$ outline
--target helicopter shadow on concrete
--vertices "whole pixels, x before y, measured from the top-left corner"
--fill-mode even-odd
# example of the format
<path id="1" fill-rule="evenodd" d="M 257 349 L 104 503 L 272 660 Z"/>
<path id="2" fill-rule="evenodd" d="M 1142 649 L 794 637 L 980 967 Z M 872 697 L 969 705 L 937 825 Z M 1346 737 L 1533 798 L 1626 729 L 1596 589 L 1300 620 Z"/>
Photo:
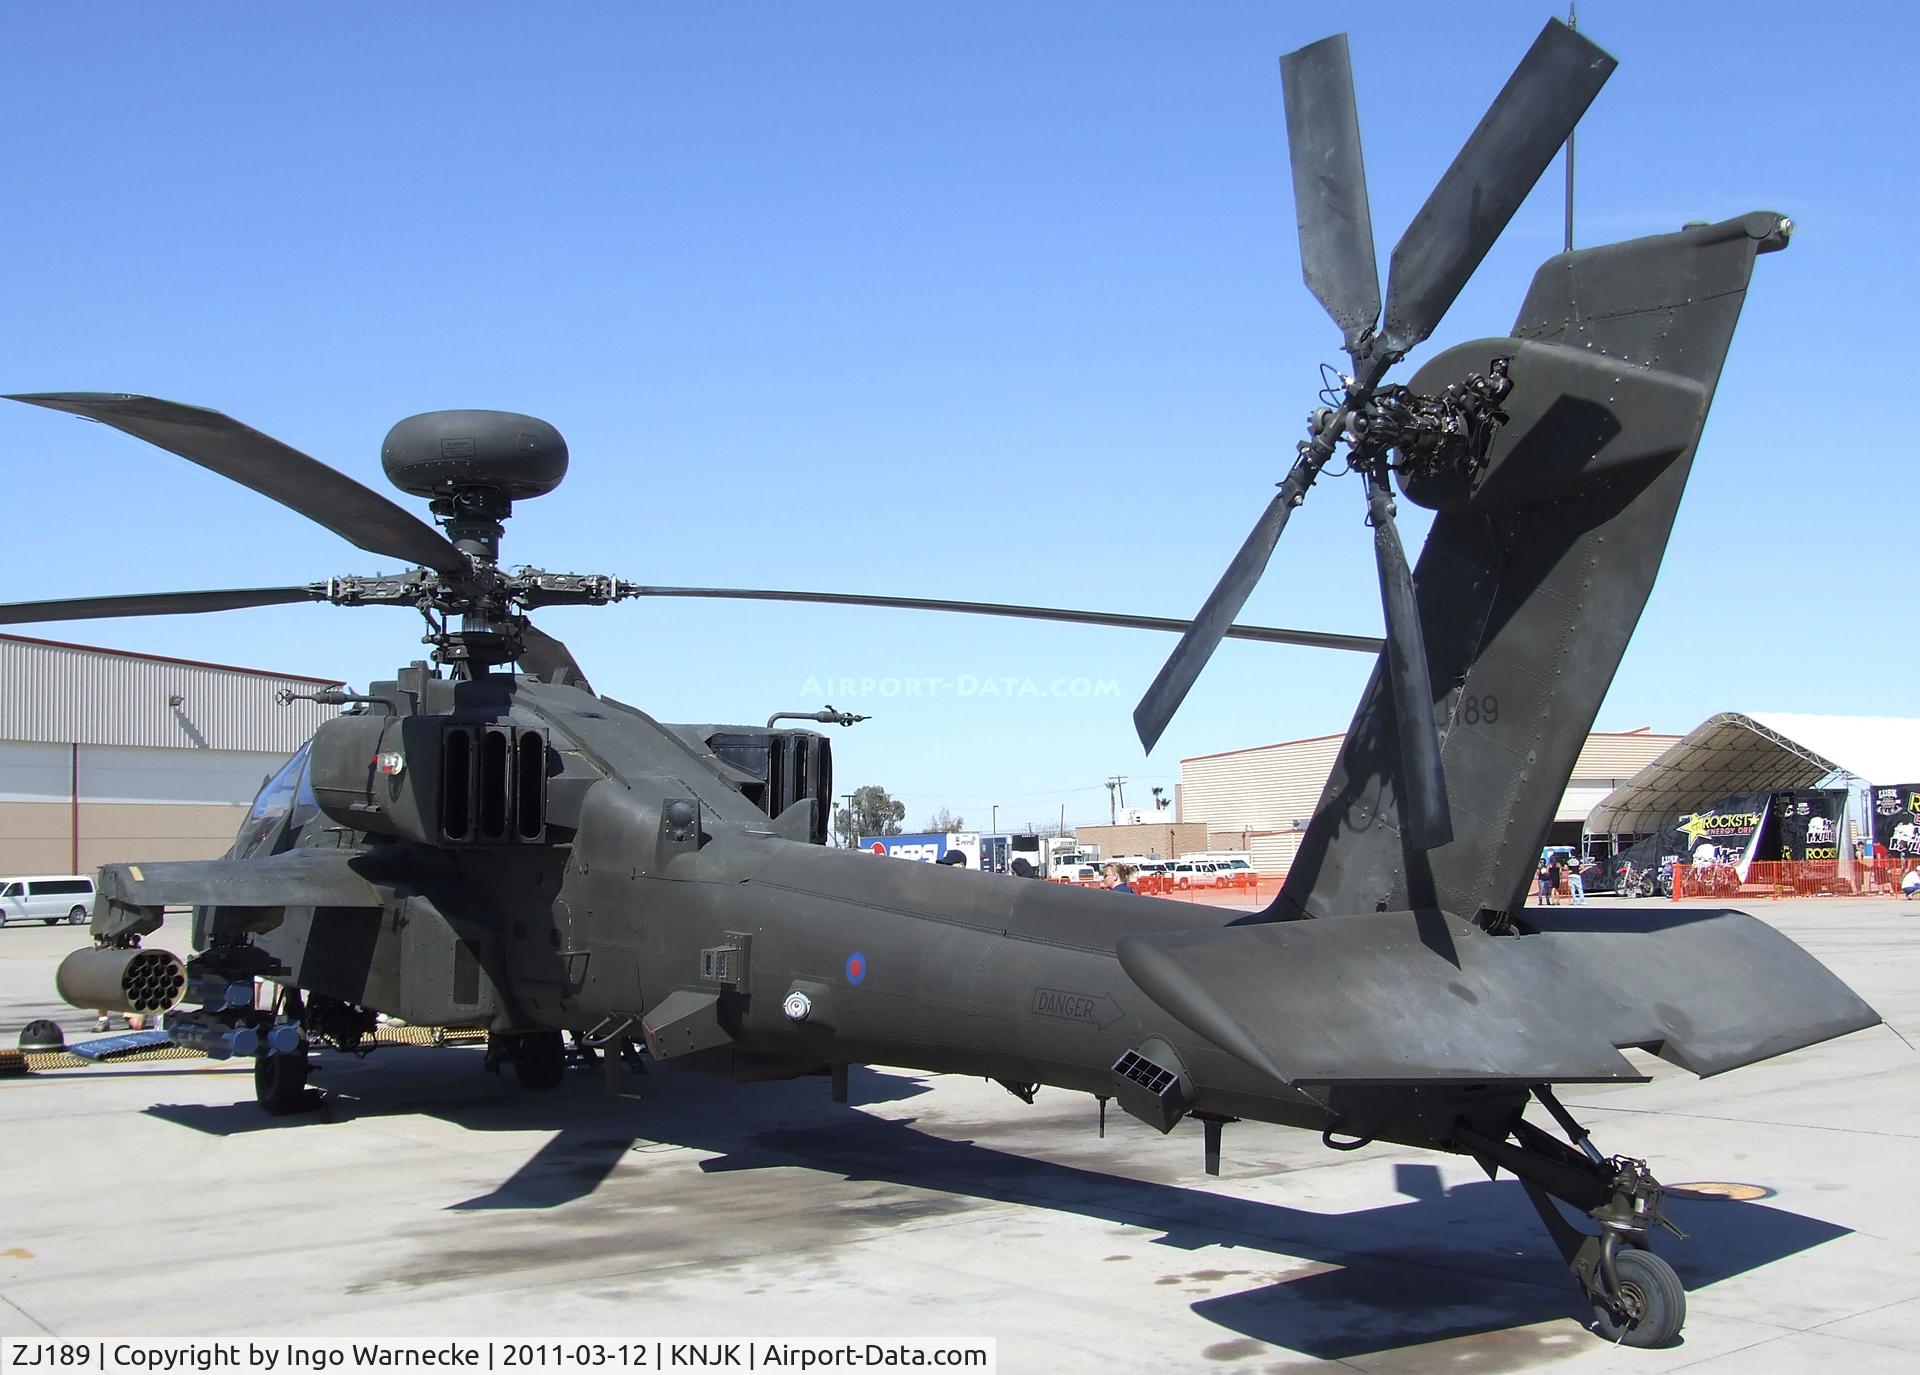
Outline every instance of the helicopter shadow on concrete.
<path id="1" fill-rule="evenodd" d="M 1516 1328 L 1572 1316 L 1585 1323 L 1586 1309 L 1518 1183 L 1505 1179 L 1445 1187 L 1436 1166 L 1395 1164 L 1395 1182 L 1404 1200 L 1350 1213 L 1320 1213 L 1064 1164 L 928 1134 L 907 1121 L 861 1116 L 861 1120 L 791 1126 L 755 1134 L 748 1150 L 701 1162 L 702 1171 L 716 1172 L 796 1165 L 841 1173 L 848 1181 L 874 1181 L 1160 1230 L 1156 1243 L 1185 1252 L 1220 1246 L 1255 1253 L 1240 1270 L 1205 1269 L 1156 1281 L 1197 1292 L 1273 1272 L 1260 1254 L 1321 1268 L 1191 1304 L 1194 1313 L 1246 1337 L 1323 1359 L 1341 1359 Z M 1663 1249 L 1690 1290 L 1721 1281 L 1847 1234 L 1849 1229 L 1777 1208 L 1753 1204 L 1673 1200 L 1668 1210 L 1693 1241 Z"/>
<path id="2" fill-rule="evenodd" d="M 1476 1180 L 1447 1189 L 1435 1165 L 1395 1163 L 1397 1201 L 1346 1213 L 1322 1213 L 1022 1154 L 922 1129 L 912 1117 L 890 1118 L 835 1105 L 819 1079 L 739 1088 L 657 1064 L 644 1076 L 626 1075 L 619 1098 L 600 1093 L 597 1070 L 578 1072 L 556 1095 L 529 1095 L 474 1074 L 471 1053 L 415 1050 L 375 1074 L 341 1074 L 328 1102 L 331 1122 L 423 1112 L 474 1131 L 553 1129 L 554 1135 L 492 1191 L 448 1205 L 447 1212 L 471 1215 L 555 1210 L 591 1197 L 638 1146 L 707 1152 L 697 1169 L 705 1177 L 768 1169 L 804 1169 L 981 1203 L 1040 1209 L 1158 1233 L 1154 1242 L 1179 1253 L 1223 1248 L 1246 1258 L 1208 1255 L 1208 1268 L 1166 1274 L 1154 1282 L 1191 1298 L 1190 1311 L 1239 1336 L 1324 1359 L 1342 1359 L 1586 1316 L 1586 1309 L 1516 1182 Z M 1847 1229 L 1769 1205 L 1673 1199 L 1669 1212 L 1694 1239 L 1662 1247 L 1690 1289 L 1711 1285 L 1847 1234 Z M 267 1130 L 301 1130 L 300 1119 L 273 1119 L 249 1102 L 216 1106 L 156 1106 L 151 1115 L 218 1135 Z M 856 1068 L 850 1076 L 852 1106 L 903 1103 L 930 1091 L 917 1077 Z M 1075 1151 L 1111 1149 L 1116 1169 L 1139 1164 L 1137 1129 L 1128 1122 L 1111 1143 L 1073 1141 Z M 1198 1153 L 1198 1139 L 1165 1141 L 1166 1151 Z M 450 1052 L 464 1061 L 456 1078 L 435 1058 Z"/>
<path id="3" fill-rule="evenodd" d="M 476 1132 L 548 1130 L 555 1134 L 494 1190 L 449 1206 L 460 1211 L 552 1209 L 591 1196 L 637 1144 L 697 1146 L 691 1132 L 683 1142 L 639 1134 L 658 1125 L 654 1113 L 663 1094 L 673 1097 L 675 1117 L 683 1119 L 704 1107 L 723 1110 L 718 1118 L 709 1113 L 710 1139 L 735 1143 L 764 1120 L 748 1089 L 653 1065 L 645 1076 L 624 1072 L 618 1097 L 600 1092 L 600 1069 L 576 1067 L 567 1087 L 552 1095 L 517 1090 L 509 1070 L 497 1079 L 481 1074 L 477 1049 L 452 1047 L 433 1049 L 391 1047 L 360 1061 L 333 1053 L 322 1055 L 316 1081 L 326 1092 L 320 1112 L 273 1118 L 249 1100 L 222 1104 L 158 1103 L 142 1110 L 150 1117 L 221 1137 L 342 1124 L 359 1119 L 427 1114 Z M 914 1078 L 853 1067 L 849 1076 L 850 1107 L 903 1101 L 930 1091 Z M 825 1082 L 817 1079 L 782 1087 L 797 1100 L 828 1100 Z M 178 1069 L 153 1072 L 178 1079 Z M 456 1057 L 451 1073 L 445 1056 Z"/>

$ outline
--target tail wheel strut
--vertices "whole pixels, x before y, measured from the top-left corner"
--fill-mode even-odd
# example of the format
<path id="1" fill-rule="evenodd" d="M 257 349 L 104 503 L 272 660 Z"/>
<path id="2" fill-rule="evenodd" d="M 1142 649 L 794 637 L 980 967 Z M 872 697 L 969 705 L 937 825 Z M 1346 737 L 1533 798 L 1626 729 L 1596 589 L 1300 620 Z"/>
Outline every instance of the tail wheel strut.
<path id="1" fill-rule="evenodd" d="M 1515 1114 L 1504 1139 L 1495 1139 L 1461 1122 L 1455 1125 L 1454 1142 L 1491 1172 L 1503 1167 L 1517 1177 L 1576 1279 L 1594 1306 L 1594 1329 L 1607 1340 L 1635 1347 L 1664 1347 L 1679 1335 L 1686 1313 L 1685 1289 L 1671 1265 L 1648 1248 L 1648 1235 L 1657 1226 L 1684 1240 L 1686 1235 L 1661 1211 L 1662 1187 L 1640 1159 L 1601 1156 L 1584 1131 L 1544 1085 L 1532 1090 L 1574 1144 L 1565 1144 Z M 1562 1214 L 1556 1199 L 1586 1213 L 1601 1229 L 1595 1235 L 1579 1230 Z"/>

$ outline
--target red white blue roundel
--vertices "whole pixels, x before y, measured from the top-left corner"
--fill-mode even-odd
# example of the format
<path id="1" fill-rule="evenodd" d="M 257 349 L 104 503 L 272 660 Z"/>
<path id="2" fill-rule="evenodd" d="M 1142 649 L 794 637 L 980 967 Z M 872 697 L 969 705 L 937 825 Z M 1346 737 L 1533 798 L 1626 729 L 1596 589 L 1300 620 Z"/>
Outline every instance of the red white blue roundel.
<path id="1" fill-rule="evenodd" d="M 867 964 L 865 955 L 860 952 L 854 952 L 848 956 L 845 965 L 845 975 L 850 984 L 859 985 L 864 979 L 867 972 Z"/>

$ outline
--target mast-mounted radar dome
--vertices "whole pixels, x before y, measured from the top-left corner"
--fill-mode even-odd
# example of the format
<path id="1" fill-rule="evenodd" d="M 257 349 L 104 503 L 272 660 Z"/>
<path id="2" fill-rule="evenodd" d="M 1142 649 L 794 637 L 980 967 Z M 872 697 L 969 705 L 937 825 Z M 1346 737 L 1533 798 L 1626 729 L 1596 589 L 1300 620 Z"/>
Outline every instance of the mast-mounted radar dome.
<path id="1" fill-rule="evenodd" d="M 554 426 L 533 416 L 495 410 L 444 410 L 411 416 L 392 426 L 382 446 L 382 464 L 390 480 L 403 491 L 431 499 L 477 488 L 490 489 L 510 501 L 540 496 L 554 489 L 565 476 L 568 464 L 567 444 Z"/>

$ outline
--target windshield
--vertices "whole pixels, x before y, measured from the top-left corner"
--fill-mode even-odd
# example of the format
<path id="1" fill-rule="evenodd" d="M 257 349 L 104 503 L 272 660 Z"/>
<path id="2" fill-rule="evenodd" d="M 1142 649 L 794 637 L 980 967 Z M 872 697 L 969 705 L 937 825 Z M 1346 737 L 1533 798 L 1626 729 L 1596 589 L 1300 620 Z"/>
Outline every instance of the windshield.
<path id="1" fill-rule="evenodd" d="M 311 742 L 298 751 L 263 784 L 252 805 L 231 852 L 232 857 L 244 858 L 254 853 L 279 826 L 280 822 L 298 810 L 302 821 L 313 814 L 315 807 L 311 786 L 304 774 Z"/>

